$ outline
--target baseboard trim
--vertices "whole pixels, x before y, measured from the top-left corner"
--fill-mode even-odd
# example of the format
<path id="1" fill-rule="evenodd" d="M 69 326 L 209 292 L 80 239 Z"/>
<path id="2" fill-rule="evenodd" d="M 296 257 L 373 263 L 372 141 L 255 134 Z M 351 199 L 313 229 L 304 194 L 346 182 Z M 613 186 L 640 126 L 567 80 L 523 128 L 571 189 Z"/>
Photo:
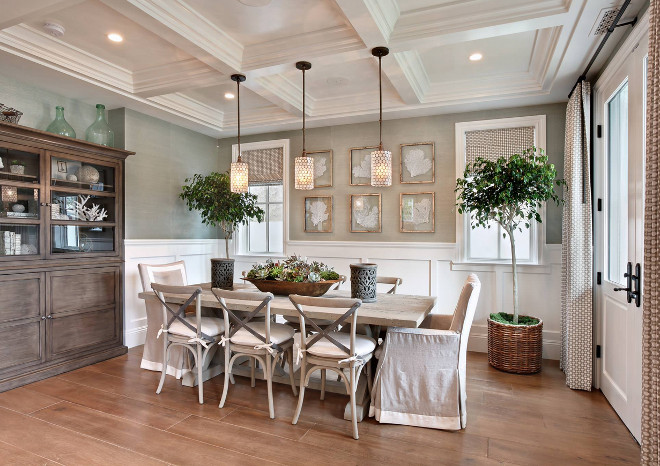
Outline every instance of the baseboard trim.
<path id="1" fill-rule="evenodd" d="M 125 330 L 124 335 L 124 344 L 127 348 L 131 348 L 145 344 L 147 329 L 147 325 L 142 326 L 127 330 Z"/>

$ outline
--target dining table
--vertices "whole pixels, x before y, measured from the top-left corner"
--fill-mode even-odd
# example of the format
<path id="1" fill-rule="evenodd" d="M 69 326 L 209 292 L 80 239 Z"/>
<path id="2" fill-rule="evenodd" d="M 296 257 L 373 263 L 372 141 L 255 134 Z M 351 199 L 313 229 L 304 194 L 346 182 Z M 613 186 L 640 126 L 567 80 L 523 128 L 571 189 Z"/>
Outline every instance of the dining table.
<path id="1" fill-rule="evenodd" d="M 377 339 L 381 328 L 393 327 L 418 328 L 435 307 L 438 298 L 431 296 L 379 293 L 375 302 L 363 302 L 358 311 L 357 323 L 362 326 Z M 202 309 L 207 313 L 222 316 L 222 307 L 212 292 L 210 283 L 194 284 L 203 290 L 200 296 Z M 300 315 L 287 296 L 275 295 L 270 304 L 271 315 L 297 317 Z M 357 418 L 361 421 L 368 411 L 368 402 L 366 375 L 362 374 L 357 387 Z M 345 309 L 319 307 L 305 310 L 307 317 L 334 321 L 345 313 Z M 203 372 L 203 381 L 221 374 L 224 370 L 224 365 L 210 362 L 217 359 L 210 354 Z M 255 306 L 249 302 L 226 299 L 227 306 L 233 311 L 252 311 Z M 178 305 L 185 303 L 189 296 L 170 294 L 164 294 L 165 302 Z M 350 290 L 332 290 L 324 294 L 323 298 L 346 298 L 351 296 Z M 182 378 L 182 385 L 193 386 L 197 384 L 196 375 L 197 371 L 192 370 Z M 346 394 L 343 383 L 334 383 L 328 379 L 325 390 Z M 289 384 L 289 377 L 280 367 L 280 373 L 273 376 L 273 382 Z M 250 367 L 235 367 L 232 371 L 233 375 L 250 376 Z M 253 284 L 235 283 L 233 289 L 244 291 L 257 290 Z M 137 296 L 142 299 L 157 299 L 153 292 L 142 292 Z M 320 389 L 320 379 L 311 378 L 309 388 Z M 348 404 L 344 414 L 345 419 L 350 419 L 350 407 Z M 298 368 L 288 368 L 295 371 L 298 378 Z M 263 374 L 257 373 L 257 378 L 263 378 Z"/>

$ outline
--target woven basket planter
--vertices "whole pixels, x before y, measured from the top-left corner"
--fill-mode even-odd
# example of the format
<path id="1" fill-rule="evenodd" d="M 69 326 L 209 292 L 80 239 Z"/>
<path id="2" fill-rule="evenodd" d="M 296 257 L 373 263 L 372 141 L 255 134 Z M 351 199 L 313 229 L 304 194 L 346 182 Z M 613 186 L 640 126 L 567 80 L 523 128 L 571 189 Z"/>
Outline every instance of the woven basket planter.
<path id="1" fill-rule="evenodd" d="M 543 323 L 540 319 L 538 324 L 529 326 L 509 325 L 493 321 L 489 317 L 488 322 L 488 363 L 497 369 L 508 372 L 522 374 L 532 374 L 540 371 L 542 364 L 542 338 Z"/>

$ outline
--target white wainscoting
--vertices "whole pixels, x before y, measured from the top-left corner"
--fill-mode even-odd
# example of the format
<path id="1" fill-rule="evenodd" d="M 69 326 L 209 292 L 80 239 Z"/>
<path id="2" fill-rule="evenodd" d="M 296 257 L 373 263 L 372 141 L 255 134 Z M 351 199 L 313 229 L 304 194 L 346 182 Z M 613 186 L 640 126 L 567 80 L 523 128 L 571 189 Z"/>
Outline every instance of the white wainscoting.
<path id="1" fill-rule="evenodd" d="M 512 301 L 510 265 L 502 264 L 456 264 L 457 248 L 454 243 L 385 243 L 289 241 L 286 245 L 287 254 L 296 254 L 322 261 L 332 266 L 341 274 L 349 274 L 349 264 L 359 262 L 377 262 L 379 275 L 402 277 L 403 281 L 400 293 L 438 296 L 438 305 L 434 313 L 452 313 L 462 285 L 470 271 L 477 273 L 482 283 L 482 290 L 469 342 L 469 350 L 487 352 L 487 330 L 486 319 L 489 313 L 510 310 Z M 144 303 L 136 297 L 141 288 L 137 267 L 138 263 L 163 263 L 184 259 L 190 283 L 210 282 L 210 258 L 223 256 L 225 240 L 126 240 L 125 330 L 125 344 L 130 347 L 143 344 L 146 328 Z M 543 255 L 544 265 L 519 265 L 519 291 L 521 312 L 539 317 L 544 320 L 544 358 L 559 359 L 561 339 L 560 326 L 561 245 L 546 245 Z M 268 257 L 237 256 L 235 266 L 236 280 L 256 262 L 264 262 Z M 344 288 L 349 290 L 350 284 L 345 283 Z"/>
<path id="2" fill-rule="evenodd" d="M 142 291 L 138 270 L 138 263 L 156 264 L 172 262 L 181 260 L 185 261 L 189 283 L 210 282 L 210 258 L 219 257 L 220 246 L 222 246 L 224 255 L 224 240 L 206 239 L 204 240 L 125 240 L 125 289 L 124 344 L 130 348 L 144 343 L 146 332 L 146 316 L 144 302 L 137 297 L 138 293 Z"/>

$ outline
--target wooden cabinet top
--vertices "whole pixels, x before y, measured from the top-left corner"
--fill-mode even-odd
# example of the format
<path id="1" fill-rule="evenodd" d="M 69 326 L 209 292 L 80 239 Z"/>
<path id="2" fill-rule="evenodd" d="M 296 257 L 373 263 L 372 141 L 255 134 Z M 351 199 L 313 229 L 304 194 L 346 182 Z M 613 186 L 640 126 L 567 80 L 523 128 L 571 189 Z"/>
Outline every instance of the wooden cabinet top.
<path id="1" fill-rule="evenodd" d="M 40 130 L 35 129 L 20 125 L 0 122 L 0 139 L 4 137 L 10 137 L 13 141 L 22 140 L 28 145 L 49 150 L 72 150 L 105 156 L 120 159 L 124 159 L 130 155 L 134 155 L 136 153 L 126 150 L 113 148 L 89 142 L 83 140 L 59 135 Z"/>

